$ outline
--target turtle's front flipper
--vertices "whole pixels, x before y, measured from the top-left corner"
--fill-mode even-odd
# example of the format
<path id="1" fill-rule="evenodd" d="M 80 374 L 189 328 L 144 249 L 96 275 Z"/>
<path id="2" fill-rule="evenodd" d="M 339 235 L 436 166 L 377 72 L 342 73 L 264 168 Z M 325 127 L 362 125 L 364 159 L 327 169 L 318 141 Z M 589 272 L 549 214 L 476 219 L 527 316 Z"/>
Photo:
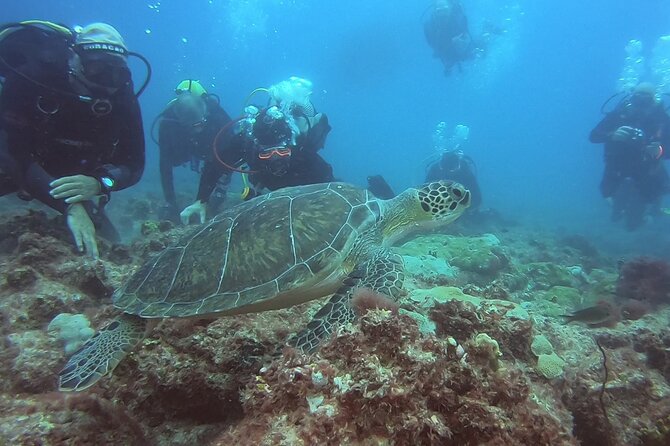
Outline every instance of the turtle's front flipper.
<path id="1" fill-rule="evenodd" d="M 137 346 L 146 336 L 147 320 L 133 315 L 123 314 L 98 332 L 77 351 L 72 356 L 59 374 L 59 391 L 79 391 L 89 388 L 105 375 L 112 372 L 125 356 Z"/>
<path id="2" fill-rule="evenodd" d="M 358 288 L 368 288 L 391 297 L 397 300 L 400 296 L 404 279 L 404 265 L 401 257 L 386 251 L 381 251 L 368 261 L 360 265 L 352 271 L 338 290 L 329 300 L 314 316 L 306 328 L 299 332 L 288 341 L 290 345 L 306 353 L 314 352 L 317 348 L 320 342 L 331 334 L 336 326 L 345 324 L 354 320 L 356 316 L 350 304 L 353 293 Z"/>

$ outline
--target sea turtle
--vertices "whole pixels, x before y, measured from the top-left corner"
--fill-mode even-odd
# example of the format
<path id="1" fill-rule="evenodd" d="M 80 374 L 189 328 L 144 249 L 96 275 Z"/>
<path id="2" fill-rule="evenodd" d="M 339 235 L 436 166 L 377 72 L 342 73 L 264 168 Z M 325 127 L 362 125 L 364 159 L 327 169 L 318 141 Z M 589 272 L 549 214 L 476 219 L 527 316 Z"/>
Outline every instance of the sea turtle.
<path id="1" fill-rule="evenodd" d="M 348 303 L 356 287 L 366 287 L 398 299 L 404 277 L 402 258 L 386 249 L 401 234 L 423 222 L 452 222 L 470 205 L 470 192 L 458 183 L 440 181 L 409 189 L 389 200 L 378 199 L 368 191 L 342 182 L 293 187 L 279 190 L 227 209 L 204 225 L 196 227 L 177 242 L 146 262 L 113 296 L 114 306 L 125 312 L 98 332 L 71 357 L 60 373 L 59 390 L 78 391 L 88 388 L 114 369 L 125 356 L 143 340 L 152 326 L 150 319 L 215 316 L 257 312 L 288 307 L 334 293 L 306 327 L 289 340 L 289 344 L 305 352 L 310 352 L 339 325 L 353 320 L 356 316 Z"/>

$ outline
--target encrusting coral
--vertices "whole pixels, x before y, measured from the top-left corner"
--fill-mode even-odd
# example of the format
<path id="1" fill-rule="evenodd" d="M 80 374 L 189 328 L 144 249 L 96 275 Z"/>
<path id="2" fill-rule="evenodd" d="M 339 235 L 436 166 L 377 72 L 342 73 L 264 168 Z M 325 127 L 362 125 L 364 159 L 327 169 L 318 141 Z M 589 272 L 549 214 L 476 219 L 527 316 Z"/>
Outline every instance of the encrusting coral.
<path id="1" fill-rule="evenodd" d="M 529 382 L 516 370 L 493 372 L 487 367 L 458 358 L 455 347 L 445 338 L 421 337 L 414 319 L 381 309 L 368 311 L 361 319 L 359 326 L 343 329 L 312 358 L 290 353 L 262 370 L 243 392 L 242 397 L 246 417 L 212 444 L 325 444 L 431 444 L 454 445 L 520 444 L 547 445 L 576 444 L 568 430 L 545 409 L 530 400 Z"/>
<path id="2" fill-rule="evenodd" d="M 286 339 L 307 323 L 320 302 L 285 310 L 207 320 L 172 320 L 159 324 L 140 349 L 129 355 L 113 374 L 85 393 L 67 396 L 54 392 L 57 372 L 65 360 L 62 342 L 46 333 L 49 322 L 62 313 L 83 314 L 97 328 L 116 315 L 108 296 L 140 261 L 178 237 L 180 229 L 169 230 L 168 225 L 150 224 L 151 233 L 129 247 L 101 245 L 101 260 L 93 262 L 74 253 L 68 233 L 54 230 L 55 224 L 44 214 L 33 212 L 20 218 L 0 218 L 0 267 L 6 280 L 0 280 L 0 445 L 79 445 L 304 444 L 473 445 L 524 444 L 655 445 L 667 440 L 670 415 L 670 335 L 666 329 L 670 311 L 661 300 L 618 299 L 624 320 L 615 329 L 564 323 L 561 317 L 587 293 L 586 306 L 612 293 L 616 277 L 615 264 L 585 268 L 579 279 L 569 273 L 574 265 L 594 264 L 574 249 L 552 241 L 545 233 L 523 236 L 501 233 L 499 241 L 510 261 L 492 283 L 487 271 L 458 272 L 442 258 L 428 263 L 445 274 L 420 275 L 426 261 L 406 262 L 406 296 L 397 303 L 369 290 L 357 290 L 353 303 L 360 321 L 342 328 L 313 356 L 302 356 L 291 350 L 275 355 Z M 549 380 L 536 371 L 540 354 L 555 355 L 564 362 L 560 376 Z M 609 379 L 603 388 L 603 357 L 592 341 L 596 336 L 608 356 Z M 458 237 L 435 234 L 430 239 L 441 249 Z M 543 240 L 530 249 L 529 240 Z M 609 428 L 602 406 L 612 421 Z M 538 275 L 524 275 L 532 268 Z"/>
<path id="3" fill-rule="evenodd" d="M 653 305 L 657 305 L 663 303 L 670 303 L 670 263 L 663 260 L 640 257 L 624 263 L 621 267 L 616 289 L 617 294 L 621 297 L 647 302 Z"/>
<path id="4" fill-rule="evenodd" d="M 559 377 L 563 374 L 563 370 L 565 365 L 565 361 L 556 354 L 552 352 L 551 354 L 540 354 L 538 357 L 538 362 L 536 368 L 538 372 L 543 376 L 548 379 L 554 379 Z"/>

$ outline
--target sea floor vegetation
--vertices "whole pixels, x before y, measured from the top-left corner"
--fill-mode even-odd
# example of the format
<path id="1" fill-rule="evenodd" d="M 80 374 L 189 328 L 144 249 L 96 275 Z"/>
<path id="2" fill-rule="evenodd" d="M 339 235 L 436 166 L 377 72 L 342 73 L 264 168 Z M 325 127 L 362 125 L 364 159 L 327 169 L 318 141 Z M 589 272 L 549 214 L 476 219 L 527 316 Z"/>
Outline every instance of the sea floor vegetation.
<path id="1" fill-rule="evenodd" d="M 559 234 L 502 221 L 452 224 L 446 232 L 421 235 L 393 249 L 404 257 L 407 270 L 406 294 L 397 304 L 369 290 L 359 290 L 354 303 L 360 316 L 357 323 L 343 327 L 313 355 L 307 356 L 287 348 L 274 355 L 288 337 L 307 323 L 321 301 L 283 310 L 215 319 L 166 319 L 110 376 L 88 391 L 72 394 L 57 392 L 57 374 L 69 353 L 117 313 L 111 305 L 111 293 L 145 259 L 164 248 L 183 230 L 152 219 L 131 227 L 139 235 L 128 245 L 101 244 L 101 260 L 88 260 L 74 252 L 67 232 L 54 215 L 38 210 L 22 210 L 0 216 L 0 445 L 345 445 L 665 445 L 670 442 L 670 266 L 665 259 L 642 257 L 620 259 L 605 253 L 583 236 Z M 138 218 L 138 201 L 128 204 L 128 222 Z"/>

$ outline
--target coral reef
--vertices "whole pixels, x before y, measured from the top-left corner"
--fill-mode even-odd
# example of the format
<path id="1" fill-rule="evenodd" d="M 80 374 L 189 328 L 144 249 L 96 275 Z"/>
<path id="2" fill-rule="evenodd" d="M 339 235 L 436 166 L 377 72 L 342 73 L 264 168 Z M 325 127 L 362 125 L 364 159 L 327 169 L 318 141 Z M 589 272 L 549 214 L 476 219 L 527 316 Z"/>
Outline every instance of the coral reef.
<path id="1" fill-rule="evenodd" d="M 653 305 L 657 305 L 663 303 L 670 303 L 670 263 L 663 260 L 641 257 L 624 263 L 620 269 L 619 277 L 617 282 L 616 291 L 620 297 L 648 302 Z"/>
<path id="2" fill-rule="evenodd" d="M 507 268 L 510 262 L 508 256 L 497 237 L 491 233 L 479 236 L 464 237 L 450 236 L 435 236 L 437 235 L 419 237 L 406 243 L 398 249 L 399 253 L 409 256 L 415 256 L 427 255 L 440 259 L 457 268 L 470 274 L 470 279 L 476 282 L 485 283 L 494 278 Z"/>
<path id="3" fill-rule="evenodd" d="M 558 264 L 551 262 L 534 262 L 524 265 L 523 270 L 524 275 L 532 282 L 532 288 L 538 290 L 547 290 L 553 287 L 561 286 L 564 287 L 569 287 L 573 284 L 574 280 L 573 276 L 568 269 Z"/>
<path id="4" fill-rule="evenodd" d="M 548 354 L 541 354 L 538 356 L 538 360 L 536 368 L 539 374 L 543 376 L 548 379 L 554 379 L 560 377 L 563 373 L 565 361 L 561 358 L 554 352 Z"/>
<path id="5" fill-rule="evenodd" d="M 92 393 L 85 393 L 66 395 L 53 392 L 23 399 L 19 402 L 13 400 L 6 395 L 0 396 L 0 413 L 5 413 L 0 426 L 0 438 L 7 439 L 7 444 L 24 445 L 81 445 L 85 444 L 96 445 L 113 445 L 120 444 L 138 446 L 150 446 L 155 444 L 142 425 L 121 405 Z"/>
<path id="6" fill-rule="evenodd" d="M 0 217 L 0 373 L 0 445 L 78 445 L 357 444 L 495 445 L 500 444 L 666 445 L 670 435 L 670 309 L 667 304 L 666 266 L 662 260 L 637 259 L 623 265 L 617 281 L 617 264 L 587 240 L 531 231 L 518 226 L 494 236 L 470 233 L 466 236 L 435 234 L 419 237 L 397 249 L 406 261 L 406 294 L 397 303 L 367 289 L 356 290 L 353 303 L 360 321 L 340 328 L 318 352 L 308 357 L 288 349 L 277 355 L 287 338 L 305 325 L 323 302 L 315 302 L 285 310 L 208 320 L 167 320 L 158 325 L 138 350 L 129 355 L 112 375 L 87 392 L 69 395 L 55 392 L 57 374 L 65 359 L 63 340 L 77 342 L 91 334 L 83 320 L 98 328 L 115 316 L 109 295 L 139 263 L 178 238 L 183 229 L 148 218 L 156 211 L 150 203 L 139 200 L 120 213 L 138 236 L 130 245 L 110 245 L 101 240 L 101 260 L 92 261 L 73 252 L 70 236 L 57 219 L 40 210 Z M 594 305 L 601 300 L 618 305 L 622 318 L 615 327 L 566 322 L 562 316 Z M 49 335 L 48 324 L 64 312 L 76 315 L 75 331 Z M 606 355 L 607 378 L 595 339 Z"/>
<path id="7" fill-rule="evenodd" d="M 398 304 L 390 297 L 381 293 L 375 291 L 369 288 L 362 287 L 355 290 L 352 296 L 351 304 L 355 311 L 359 316 L 365 314 L 368 310 L 377 309 L 385 309 L 394 313 L 398 312 L 399 308 Z"/>
<path id="8" fill-rule="evenodd" d="M 90 327 L 90 323 L 85 315 L 81 314 L 74 315 L 69 313 L 61 313 L 52 320 L 47 327 L 47 331 L 55 336 L 59 340 L 63 342 L 65 353 L 69 355 L 76 351 L 89 339 L 94 335 L 95 331 Z"/>
<path id="9" fill-rule="evenodd" d="M 470 351 L 470 356 L 475 357 L 479 357 L 480 361 L 484 361 L 490 370 L 497 371 L 500 367 L 500 363 L 499 358 L 503 355 L 501 351 L 498 342 L 485 333 L 479 333 L 474 340 L 474 344 Z"/>
<path id="10" fill-rule="evenodd" d="M 441 444 L 445 445 L 492 444 L 529 444 L 544 445 L 575 444 L 569 431 L 545 409 L 529 400 L 529 384 L 517 370 L 493 372 L 490 368 L 458 359 L 456 351 L 446 339 L 422 338 L 412 319 L 383 310 L 372 310 L 362 317 L 360 325 L 341 331 L 313 357 L 289 355 L 263 369 L 243 393 L 243 406 L 248 416 L 212 444 L 372 444 Z"/>
<path id="11" fill-rule="evenodd" d="M 658 332 L 653 332 L 649 330 L 640 330 L 634 340 L 634 347 L 637 352 L 642 352 L 646 355 L 647 363 L 650 367 L 659 371 L 665 378 L 670 383 L 670 330 L 665 329 Z"/>
<path id="12" fill-rule="evenodd" d="M 596 259 L 599 255 L 598 250 L 588 238 L 583 235 L 579 234 L 571 234 L 565 236 L 561 238 L 561 242 L 567 246 L 576 249 L 580 254 L 586 258 Z"/>
<path id="13" fill-rule="evenodd" d="M 531 345 L 531 350 L 534 355 L 538 356 L 542 354 L 548 355 L 554 352 L 553 346 L 549 340 L 543 335 L 540 334 L 533 337 Z"/>

